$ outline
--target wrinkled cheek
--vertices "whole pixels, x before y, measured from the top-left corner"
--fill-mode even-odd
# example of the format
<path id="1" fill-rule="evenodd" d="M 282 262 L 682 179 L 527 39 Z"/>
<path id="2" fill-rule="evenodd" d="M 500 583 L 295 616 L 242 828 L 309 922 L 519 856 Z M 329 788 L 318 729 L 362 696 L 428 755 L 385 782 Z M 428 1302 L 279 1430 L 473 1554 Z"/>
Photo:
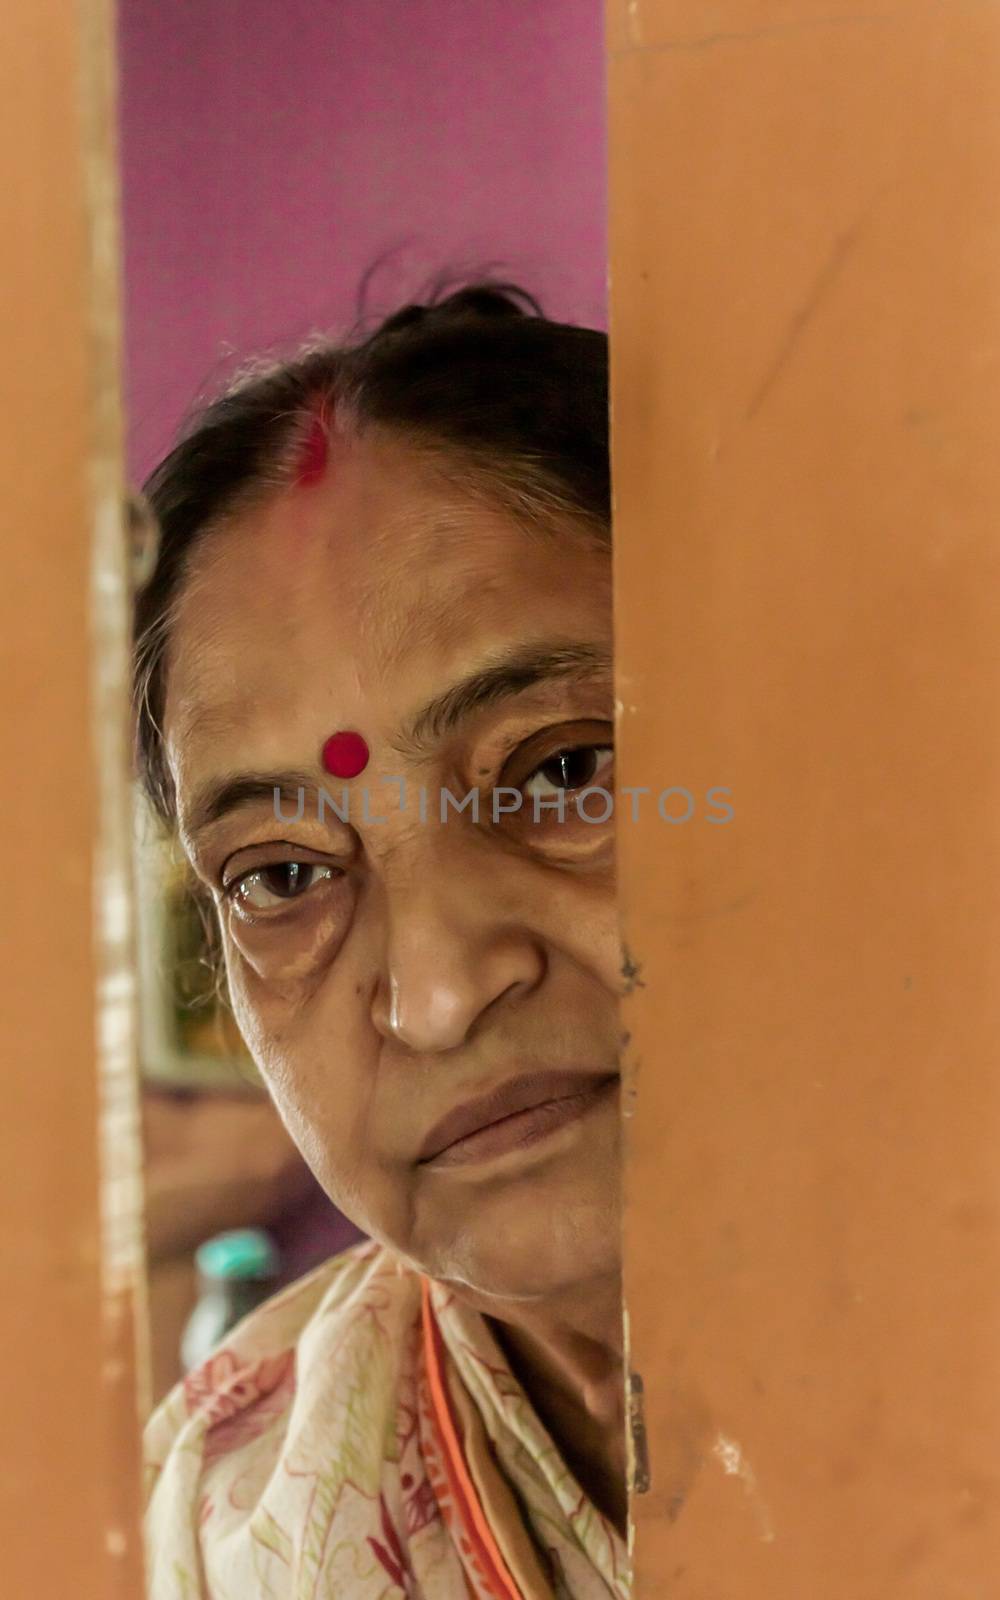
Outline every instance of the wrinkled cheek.
<path id="1" fill-rule="evenodd" d="M 309 975 L 316 969 L 313 953 L 299 945 L 291 951 L 276 944 L 273 939 L 255 944 L 234 936 L 230 927 L 222 922 L 221 933 L 226 984 L 232 1011 L 245 1043 L 258 1068 L 270 1085 L 274 1069 L 284 1052 L 282 1041 L 309 985 Z"/>
<path id="2" fill-rule="evenodd" d="M 264 922 L 242 926 L 233 916 L 222 931 L 228 964 L 231 960 L 234 972 L 243 966 L 263 990 L 272 991 L 279 1000 L 299 987 L 305 991 L 322 981 L 339 954 L 350 925 L 348 905 L 335 904 L 323 912 L 302 917 L 292 926 Z"/>
<path id="3" fill-rule="evenodd" d="M 264 985 L 239 953 L 227 944 L 225 958 L 227 985 L 232 1011 L 247 1048 L 268 1086 L 275 1090 L 282 1075 L 281 1064 L 283 1058 L 281 1017 L 289 1012 L 293 999 L 274 994 L 269 986 Z"/>
<path id="4" fill-rule="evenodd" d="M 339 1008 L 333 1007 L 337 1025 L 319 1004 L 303 1014 L 301 983 L 265 984 L 236 951 L 227 955 L 228 980 L 234 1015 L 249 1049 L 286 1126 L 306 1162 L 334 1204 L 364 1232 L 392 1241 L 405 1238 L 403 1197 L 379 1162 L 375 1139 L 373 1096 L 376 1072 L 349 1047 L 354 1026 L 346 1026 Z"/>
<path id="5" fill-rule="evenodd" d="M 252 961 L 239 942 L 228 937 L 225 942 L 226 975 L 233 1013 L 251 1055 L 298 1143 L 314 1124 L 327 1128 L 331 1120 L 329 1104 L 331 1055 L 337 1059 L 341 1099 L 340 1114 L 350 1122 L 350 1108 L 358 1090 L 351 1088 L 351 1074 L 342 1050 L 332 1048 L 358 1025 L 357 1017 L 350 1026 L 343 1009 L 350 1001 L 342 983 L 339 991 L 329 963 L 319 962 L 300 951 L 293 959 Z"/>
<path id="6" fill-rule="evenodd" d="M 290 928 L 264 924 L 241 926 L 232 915 L 219 917 L 228 989 L 235 1019 L 260 1070 L 267 1074 L 273 1039 L 289 1030 L 295 1016 L 329 978 L 351 923 L 339 904 Z"/>
<path id="7" fill-rule="evenodd" d="M 406 1239 L 408 1207 L 405 1173 L 382 1156 L 377 1091 L 379 1080 L 379 1044 L 363 996 L 366 991 L 345 956 L 334 964 L 329 951 L 339 949 L 331 923 L 307 947 L 291 952 L 249 950 L 226 929 L 223 934 L 226 975 L 233 1013 L 248 1048 L 295 1143 L 334 1203 L 364 1231 L 397 1243 Z"/>
<path id="8" fill-rule="evenodd" d="M 227 949 L 227 975 L 233 1013 L 249 1051 L 291 1135 L 314 1172 L 322 1179 L 330 1138 L 315 1087 L 310 1081 L 308 1042 L 299 1037 L 295 1024 L 300 986 L 292 982 L 287 985 L 264 984 L 238 951 L 231 948 Z"/>

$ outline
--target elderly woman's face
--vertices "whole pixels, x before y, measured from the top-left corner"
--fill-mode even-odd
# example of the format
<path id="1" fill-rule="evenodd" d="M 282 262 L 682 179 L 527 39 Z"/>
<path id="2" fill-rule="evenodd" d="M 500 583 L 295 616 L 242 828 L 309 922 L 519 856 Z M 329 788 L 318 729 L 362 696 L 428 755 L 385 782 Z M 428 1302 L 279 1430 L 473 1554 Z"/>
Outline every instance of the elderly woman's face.
<path id="1" fill-rule="evenodd" d="M 613 1268 L 618 1252 L 617 994 L 621 993 L 611 826 L 600 794 L 578 811 L 572 795 L 587 786 L 613 790 L 610 557 L 574 531 L 542 536 L 449 488 L 397 442 L 369 437 L 338 449 L 320 485 L 286 489 L 202 541 L 172 632 L 165 732 L 186 849 L 217 900 L 234 1012 L 290 1129 L 329 1195 L 359 1225 L 433 1275 L 496 1297 L 545 1295 Z M 559 1101 L 548 1110 L 434 1153 L 433 1127 L 449 1112 L 511 1082 L 542 1073 L 577 1074 L 527 1094 Z M 331 733 L 357 729 L 371 750 L 367 768 L 348 782 L 323 772 L 321 752 Z"/>

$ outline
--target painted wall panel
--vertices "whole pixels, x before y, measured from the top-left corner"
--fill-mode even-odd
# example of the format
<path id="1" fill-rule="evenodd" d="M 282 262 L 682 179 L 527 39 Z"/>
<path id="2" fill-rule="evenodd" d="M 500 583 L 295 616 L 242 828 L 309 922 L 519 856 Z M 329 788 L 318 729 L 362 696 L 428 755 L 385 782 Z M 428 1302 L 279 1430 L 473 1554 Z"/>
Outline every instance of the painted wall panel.
<path id="1" fill-rule="evenodd" d="M 623 917 L 636 983 L 625 1007 L 633 1113 L 628 1120 L 627 1289 L 634 1365 L 645 1381 L 651 1487 L 635 1497 L 637 1594 L 683 1600 L 968 1600 L 993 1593 L 1000 1568 L 1000 1070 L 1000 457 L 995 446 L 1000 410 L 1000 14 L 993 5 L 874 5 L 865 15 L 786 0 L 729 5 L 613 0 L 610 8 L 611 272 L 618 633 L 623 783 L 731 789 L 732 822 L 665 824 L 652 804 L 620 829 Z"/>
<path id="2" fill-rule="evenodd" d="M 4 507 L 0 601 L 0 816 L 6 853 L 0 995 L 3 1112 L 0 1123 L 0 1255 L 5 1273 L 0 1348 L 2 1590 L 6 1595 L 135 1600 L 141 1595 L 137 1384 L 141 1262 L 128 887 L 125 680 L 127 596 L 119 417 L 116 180 L 112 144 L 112 52 L 109 8 L 100 0 L 69 8 L 49 0 L 11 0 L 0 17 L 0 210 L 4 248 L 2 323 L 4 404 L 0 446 Z"/>

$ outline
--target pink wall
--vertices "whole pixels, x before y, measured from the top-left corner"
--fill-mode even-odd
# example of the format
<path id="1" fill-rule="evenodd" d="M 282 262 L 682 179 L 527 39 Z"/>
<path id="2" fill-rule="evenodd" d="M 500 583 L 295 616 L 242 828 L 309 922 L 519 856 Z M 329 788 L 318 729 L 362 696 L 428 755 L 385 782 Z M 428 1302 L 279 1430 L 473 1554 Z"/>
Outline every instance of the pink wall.
<path id="1" fill-rule="evenodd" d="M 174 0 L 120 0 L 123 197 L 125 238 L 127 385 L 131 470 L 139 478 L 167 444 L 193 398 L 240 356 L 353 321 L 361 275 L 379 256 L 391 252 L 373 287 L 375 309 L 391 309 L 440 267 L 492 267 L 510 274 L 541 296 L 546 311 L 569 320 L 604 326 L 606 292 L 603 7 L 599 0 Z"/>

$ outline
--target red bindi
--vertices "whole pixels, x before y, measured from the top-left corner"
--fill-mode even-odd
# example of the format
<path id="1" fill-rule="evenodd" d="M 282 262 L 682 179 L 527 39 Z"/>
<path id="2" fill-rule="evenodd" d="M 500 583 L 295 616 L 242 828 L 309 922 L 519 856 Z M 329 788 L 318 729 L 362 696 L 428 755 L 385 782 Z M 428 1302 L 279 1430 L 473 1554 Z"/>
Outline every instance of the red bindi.
<path id="1" fill-rule="evenodd" d="M 295 468 L 295 486 L 310 486 L 320 481 L 326 468 L 329 451 L 329 438 L 324 414 L 320 410 L 312 418 L 309 430 L 304 440 Z"/>
<path id="2" fill-rule="evenodd" d="M 369 749 L 363 736 L 354 731 L 340 731 L 327 738 L 322 749 L 322 765 L 327 772 L 334 776 L 342 778 L 353 778 L 363 771 L 369 760 Z"/>

